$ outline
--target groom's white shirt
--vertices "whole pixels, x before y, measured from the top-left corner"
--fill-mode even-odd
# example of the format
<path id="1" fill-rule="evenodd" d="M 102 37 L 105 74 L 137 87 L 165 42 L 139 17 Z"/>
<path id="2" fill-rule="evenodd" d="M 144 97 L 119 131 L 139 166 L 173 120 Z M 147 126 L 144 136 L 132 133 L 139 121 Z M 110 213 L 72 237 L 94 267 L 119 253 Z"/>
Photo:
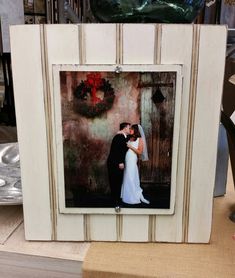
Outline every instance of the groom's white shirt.
<path id="1" fill-rule="evenodd" d="M 126 139 L 127 137 L 127 136 L 124 132 L 120 131 L 118 131 L 117 134 L 123 134 Z"/>

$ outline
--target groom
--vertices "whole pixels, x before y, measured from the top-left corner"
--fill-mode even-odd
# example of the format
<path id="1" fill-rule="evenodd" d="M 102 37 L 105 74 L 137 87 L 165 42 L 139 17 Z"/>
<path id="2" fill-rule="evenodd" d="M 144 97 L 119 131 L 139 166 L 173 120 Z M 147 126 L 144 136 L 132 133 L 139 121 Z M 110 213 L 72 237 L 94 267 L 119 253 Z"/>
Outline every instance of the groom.
<path id="1" fill-rule="evenodd" d="M 130 133 L 130 130 L 131 124 L 126 122 L 124 122 L 120 124 L 120 128 L 119 132 L 115 135 L 112 141 L 110 151 L 107 162 L 108 169 L 109 181 L 111 191 L 111 195 L 113 200 L 116 212 L 120 212 L 120 204 L 121 198 L 120 200 L 122 182 L 123 180 L 123 174 L 126 151 L 128 150 L 126 142 L 128 141 L 127 137 Z"/>

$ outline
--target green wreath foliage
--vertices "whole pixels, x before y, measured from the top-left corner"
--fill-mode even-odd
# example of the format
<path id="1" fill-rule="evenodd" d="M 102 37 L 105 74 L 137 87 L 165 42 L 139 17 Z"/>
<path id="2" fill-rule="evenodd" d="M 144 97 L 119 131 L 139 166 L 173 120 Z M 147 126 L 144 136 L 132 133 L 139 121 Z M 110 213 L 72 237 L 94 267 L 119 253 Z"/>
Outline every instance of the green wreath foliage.
<path id="1" fill-rule="evenodd" d="M 90 81 L 89 83 L 89 78 L 85 81 L 82 80 L 81 82 L 76 88 L 74 92 L 74 108 L 77 113 L 88 118 L 93 118 L 97 117 L 101 115 L 112 107 L 114 101 L 115 95 L 114 90 L 111 85 L 109 81 L 103 78 L 98 77 L 98 81 L 100 81 L 96 83 L 99 85 L 95 88 L 97 91 L 101 91 L 105 94 L 104 95 L 103 99 L 98 99 L 94 104 L 91 100 L 92 92 L 92 86 Z M 94 84 L 93 87 L 94 88 Z"/>

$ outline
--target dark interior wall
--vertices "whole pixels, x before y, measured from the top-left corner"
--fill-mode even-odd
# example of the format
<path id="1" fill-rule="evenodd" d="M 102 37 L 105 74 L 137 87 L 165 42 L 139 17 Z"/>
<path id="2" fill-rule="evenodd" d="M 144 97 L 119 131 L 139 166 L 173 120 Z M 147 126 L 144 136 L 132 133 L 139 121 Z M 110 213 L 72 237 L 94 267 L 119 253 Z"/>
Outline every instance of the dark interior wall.
<path id="1" fill-rule="evenodd" d="M 226 115 L 231 116 L 231 115 L 235 110 L 235 85 L 229 82 L 228 80 L 234 73 L 235 75 L 235 58 L 231 57 L 227 59 L 226 64 L 225 73 L 224 86 L 222 103 L 223 105 L 223 109 L 226 114 Z"/>
<path id="2" fill-rule="evenodd" d="M 231 83 L 228 81 L 230 77 L 234 74 L 235 74 L 235 57 L 231 57 L 227 59 L 226 64 L 225 71 L 224 86 L 222 102 L 224 114 L 225 113 L 229 118 L 235 110 L 235 85 Z M 226 127 L 228 137 L 229 151 L 232 170 L 234 183 L 235 185 L 235 147 L 234 140 L 235 136 L 234 135 L 235 133 L 234 126 L 231 126 L 230 130 Z"/>

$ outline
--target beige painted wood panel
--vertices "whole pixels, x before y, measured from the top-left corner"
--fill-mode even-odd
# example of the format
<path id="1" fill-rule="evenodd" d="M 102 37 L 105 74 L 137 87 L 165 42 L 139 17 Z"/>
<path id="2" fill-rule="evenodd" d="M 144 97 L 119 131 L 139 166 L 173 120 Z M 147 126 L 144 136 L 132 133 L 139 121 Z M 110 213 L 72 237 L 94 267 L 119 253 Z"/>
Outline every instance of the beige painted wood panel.
<path id="1" fill-rule="evenodd" d="M 79 52 L 80 46 L 79 33 L 80 25 L 68 24 L 54 24 L 50 25 L 45 25 L 45 32 L 47 48 L 48 61 L 49 65 L 49 73 L 51 77 L 52 71 L 52 64 L 79 64 L 80 62 Z M 50 85 L 52 85 L 51 83 L 50 81 Z"/>
<path id="2" fill-rule="evenodd" d="M 25 232 L 26 239 L 31 240 L 35 239 L 40 240 L 51 240 L 52 231 L 49 189 L 49 179 L 47 149 L 47 138 L 45 122 L 44 90 L 42 71 L 43 73 L 42 65 L 40 27 L 40 25 L 23 25 L 21 26 L 11 26 L 10 32 L 11 38 L 11 48 L 14 88 L 14 92 L 16 112 L 19 149 L 21 161 L 21 172 L 23 196 L 24 208 Z"/>
<path id="3" fill-rule="evenodd" d="M 122 45 L 121 49 L 123 52 L 119 54 L 123 60 L 123 64 L 154 64 L 155 54 L 155 45 L 157 44 L 156 31 L 156 24 L 123 24 L 122 27 L 122 42 L 121 40 Z"/>
<path id="4" fill-rule="evenodd" d="M 176 193 L 175 214 L 171 217 L 156 216 L 156 241 L 171 242 L 181 242 L 183 239 L 183 210 L 184 194 L 185 164 L 186 152 L 187 132 L 188 118 L 189 96 L 191 76 L 191 63 L 193 39 L 193 25 L 175 25 L 171 24 L 167 25 L 165 23 L 162 27 L 161 56 L 160 60 L 161 64 L 183 64 L 182 73 L 183 77 L 182 92 L 181 116 L 180 137 L 178 153 L 178 161 L 177 182 Z"/>
<path id="5" fill-rule="evenodd" d="M 148 228 L 149 222 L 149 218 L 148 216 L 140 215 L 124 215 L 122 219 L 121 225 L 122 227 L 121 231 L 120 238 L 121 241 L 134 242 L 147 242 L 149 238 L 149 233 Z"/>
<path id="6" fill-rule="evenodd" d="M 56 234 L 56 240 L 65 241 L 83 241 L 85 240 L 84 231 L 84 216 L 82 215 L 76 215 L 62 214 L 58 213 L 57 217 Z"/>
<path id="7" fill-rule="evenodd" d="M 116 241 L 117 239 L 117 220 L 115 215 L 105 215 L 107 216 L 101 215 L 90 215 L 89 218 L 89 232 L 88 236 L 90 240 L 97 241 Z"/>
<path id="8" fill-rule="evenodd" d="M 82 27 L 82 38 L 83 42 L 82 47 L 82 63 L 87 64 L 116 64 L 116 24 L 83 24 Z"/>
<path id="9" fill-rule="evenodd" d="M 44 35 L 45 39 L 45 59 L 47 64 L 48 70 L 49 80 L 49 87 L 46 89 L 50 90 L 50 95 L 53 96 L 53 94 L 61 92 L 58 90 L 54 92 L 53 79 L 53 73 L 52 68 L 53 64 L 80 64 L 80 48 L 81 46 L 79 38 L 79 31 L 80 25 L 72 25 L 45 25 Z M 83 215 L 65 215 L 59 213 L 59 199 L 55 203 L 56 209 L 55 232 L 55 236 L 57 240 L 84 240 L 84 222 Z M 58 194 L 58 186 L 59 182 L 58 175 L 58 169 L 56 165 L 57 153 L 57 148 L 62 148 L 62 139 L 59 145 L 57 137 L 56 139 L 55 123 L 54 114 L 55 116 L 54 105 L 53 101 L 51 101 L 51 110 L 52 112 L 50 116 L 53 123 L 51 127 L 53 130 L 52 139 L 53 137 L 53 145 L 54 147 L 52 155 L 52 159 L 54 167 L 53 169 L 54 173 L 54 185 L 56 192 L 56 197 Z M 62 133 L 62 129 L 61 125 L 61 135 Z"/>
<path id="10" fill-rule="evenodd" d="M 227 31 L 225 26 L 201 26 L 200 31 L 199 57 L 198 64 L 198 71 L 196 97 L 196 102 L 194 132 L 192 156 L 192 167 L 190 196 L 188 238 L 188 242 L 208 242 L 210 238 L 212 217 L 213 194 L 215 177 L 216 163 L 218 132 L 220 117 L 220 108 L 223 83 L 226 47 L 226 37 Z"/>

